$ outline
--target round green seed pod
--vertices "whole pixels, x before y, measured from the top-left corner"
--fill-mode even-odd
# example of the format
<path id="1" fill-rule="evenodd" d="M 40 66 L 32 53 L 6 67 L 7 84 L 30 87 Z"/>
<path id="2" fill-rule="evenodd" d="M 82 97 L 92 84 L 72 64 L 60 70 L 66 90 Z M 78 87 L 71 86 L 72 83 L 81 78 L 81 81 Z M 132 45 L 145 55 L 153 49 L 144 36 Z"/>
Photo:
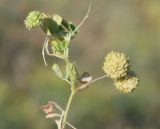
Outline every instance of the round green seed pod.
<path id="1" fill-rule="evenodd" d="M 139 79 L 137 79 L 139 78 L 135 76 L 131 76 L 129 77 L 116 80 L 114 84 L 115 84 L 116 88 L 119 92 L 126 93 L 131 93 L 132 92 L 137 88 Z"/>
<path id="2" fill-rule="evenodd" d="M 25 19 L 24 23 L 26 27 L 26 28 L 30 30 L 30 29 L 38 27 L 42 24 L 42 20 L 44 19 L 45 15 L 42 13 L 38 11 L 33 11 L 31 12 L 30 12 L 26 18 L 26 21 Z"/>
<path id="3" fill-rule="evenodd" d="M 110 78 L 115 79 L 121 78 L 127 75 L 127 71 L 129 66 L 129 62 L 128 58 L 124 53 L 114 52 L 110 52 L 105 58 L 104 64 L 103 67 L 104 72 L 110 77 Z"/>

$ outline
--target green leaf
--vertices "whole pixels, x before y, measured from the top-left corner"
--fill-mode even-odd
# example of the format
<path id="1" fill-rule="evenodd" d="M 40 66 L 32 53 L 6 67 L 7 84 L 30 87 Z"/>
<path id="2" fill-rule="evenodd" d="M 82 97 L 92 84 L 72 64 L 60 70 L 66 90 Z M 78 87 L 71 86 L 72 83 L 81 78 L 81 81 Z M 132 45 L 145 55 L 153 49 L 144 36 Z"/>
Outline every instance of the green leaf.
<path id="1" fill-rule="evenodd" d="M 77 68 L 76 68 L 75 64 L 72 64 L 71 69 L 72 75 L 74 79 L 75 83 L 79 78 L 79 76 Z"/>
<path id="2" fill-rule="evenodd" d="M 62 41 L 61 42 L 61 48 L 63 51 L 67 49 L 69 45 L 69 42 L 64 40 Z"/>
<path id="3" fill-rule="evenodd" d="M 63 77 L 60 69 L 58 65 L 59 64 L 54 64 L 52 67 L 52 69 L 59 78 L 63 79 Z"/>
<path id="4" fill-rule="evenodd" d="M 73 32 L 76 28 L 74 24 L 70 22 L 69 25 L 70 32 L 71 30 Z"/>
<path id="5" fill-rule="evenodd" d="M 70 79 L 72 83 L 76 84 L 78 82 L 79 78 L 78 70 L 77 69 L 75 65 L 75 64 L 70 63 L 70 71 L 71 69 L 70 73 L 71 71 L 70 75 Z"/>
<path id="6" fill-rule="evenodd" d="M 50 18 L 47 18 L 43 20 L 42 29 L 47 35 L 53 35 L 57 34 L 58 31 L 60 26 L 55 22 L 57 21 L 54 21 L 54 20 Z"/>
<path id="7" fill-rule="evenodd" d="M 63 39 L 58 38 L 56 39 L 55 39 L 50 42 L 51 44 L 53 53 L 63 55 L 61 54 L 65 54 L 65 52 L 68 48 L 69 42 L 68 42 Z"/>
<path id="8" fill-rule="evenodd" d="M 51 43 L 53 52 L 58 53 L 62 52 L 62 49 L 60 41 L 58 39 L 56 40 L 52 40 Z"/>
<path id="9" fill-rule="evenodd" d="M 66 20 L 62 20 L 62 24 L 67 30 L 70 34 L 76 29 L 76 26 L 71 22 L 67 22 Z M 76 30 L 75 35 L 77 32 Z"/>
<path id="10" fill-rule="evenodd" d="M 76 68 L 75 64 L 70 63 L 66 66 L 66 70 L 65 79 L 66 79 L 74 85 L 79 81 L 79 76 L 77 68 Z"/>
<path id="11" fill-rule="evenodd" d="M 69 30 L 69 23 L 67 21 L 63 19 L 62 21 L 62 25 L 68 30 Z"/>
<path id="12" fill-rule="evenodd" d="M 66 69 L 65 80 L 66 78 L 69 82 L 70 80 L 70 72 L 69 68 L 70 70 L 70 65 L 66 65 Z"/>

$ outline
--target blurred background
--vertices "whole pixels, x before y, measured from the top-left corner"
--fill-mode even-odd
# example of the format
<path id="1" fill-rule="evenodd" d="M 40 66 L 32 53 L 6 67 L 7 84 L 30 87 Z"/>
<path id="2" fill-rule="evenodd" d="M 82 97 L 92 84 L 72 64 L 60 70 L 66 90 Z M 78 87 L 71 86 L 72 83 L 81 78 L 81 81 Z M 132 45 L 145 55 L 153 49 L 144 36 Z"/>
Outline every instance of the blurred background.
<path id="1" fill-rule="evenodd" d="M 160 129 L 160 59 L 159 55 L 160 49 L 160 0 L 94 0 L 89 17 L 85 23 L 80 29 L 80 33 L 72 42 L 70 54 L 71 59 L 75 61 L 81 73 L 87 71 L 95 78 L 104 74 L 102 68 L 104 57 L 112 50 L 126 53 L 130 58 L 132 67 L 140 77 L 140 85 L 133 94 L 126 95 L 117 92 L 111 80 L 105 79 L 93 84 L 92 88 L 90 88 L 78 94 L 73 101 L 68 120 L 79 129 Z M 57 129 L 53 121 L 45 119 L 44 115 L 40 110 L 40 106 L 44 105 L 53 100 L 64 108 L 69 94 L 69 89 L 68 85 L 57 78 L 51 69 L 52 64 L 57 61 L 63 68 L 63 62 L 55 58 L 47 57 L 48 67 L 45 67 L 41 53 L 44 36 L 43 32 L 39 29 L 28 31 L 24 25 L 24 20 L 30 11 L 37 10 L 44 12 L 47 14 L 53 14 L 57 13 L 66 19 L 72 21 L 76 24 L 80 23 L 88 8 L 89 0 L 83 0 L 79 1 L 75 0 L 2 0 L 0 2 L 0 129 Z"/>

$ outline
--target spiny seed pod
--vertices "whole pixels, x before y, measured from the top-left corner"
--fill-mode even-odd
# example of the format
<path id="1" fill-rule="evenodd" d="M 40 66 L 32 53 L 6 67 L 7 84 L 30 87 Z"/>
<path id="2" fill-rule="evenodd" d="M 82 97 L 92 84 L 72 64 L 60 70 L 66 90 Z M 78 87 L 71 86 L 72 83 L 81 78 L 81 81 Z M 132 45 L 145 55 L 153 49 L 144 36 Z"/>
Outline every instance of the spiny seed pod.
<path id="1" fill-rule="evenodd" d="M 38 27 L 41 25 L 43 18 L 44 20 L 45 15 L 42 13 L 38 11 L 33 11 L 31 12 L 30 12 L 26 18 L 26 21 L 25 19 L 24 23 L 27 29 L 28 27 L 29 31 L 30 29 Z"/>
<path id="2" fill-rule="evenodd" d="M 134 76 L 130 77 L 129 77 L 121 79 L 116 80 L 116 82 L 114 83 L 116 87 L 116 89 L 120 92 L 124 93 L 128 93 L 133 92 L 136 88 L 138 84 L 138 78 Z"/>
<path id="3" fill-rule="evenodd" d="M 128 58 L 125 54 L 117 52 L 110 52 L 105 58 L 103 69 L 104 71 L 110 78 L 115 79 L 121 78 L 127 75 L 127 71 L 129 66 L 129 62 Z"/>

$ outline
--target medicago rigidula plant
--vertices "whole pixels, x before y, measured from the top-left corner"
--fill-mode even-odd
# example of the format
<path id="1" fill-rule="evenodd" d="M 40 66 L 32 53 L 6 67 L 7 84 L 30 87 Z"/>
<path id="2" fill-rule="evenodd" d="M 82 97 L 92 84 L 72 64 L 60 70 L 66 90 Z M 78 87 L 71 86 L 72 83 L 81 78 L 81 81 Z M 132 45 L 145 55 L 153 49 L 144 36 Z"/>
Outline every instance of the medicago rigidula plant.
<path id="1" fill-rule="evenodd" d="M 65 75 L 62 74 L 61 69 L 58 64 L 54 63 L 52 67 L 52 69 L 59 78 L 67 83 L 69 83 L 70 87 L 70 95 L 66 105 L 66 109 L 62 109 L 57 103 L 53 101 L 49 101 L 47 105 L 41 107 L 42 111 L 46 114 L 46 118 L 50 118 L 54 120 L 57 125 L 57 129 L 65 129 L 66 124 L 67 125 L 72 128 L 76 129 L 73 125 L 68 122 L 67 119 L 68 114 L 71 104 L 72 100 L 77 93 L 91 86 L 90 84 L 104 78 L 111 78 L 114 82 L 114 84 L 116 88 L 119 92 L 128 93 L 129 93 L 133 92 L 136 88 L 138 84 L 138 78 L 134 71 L 131 68 L 128 56 L 127 57 L 124 53 L 116 52 L 110 52 L 105 58 L 102 69 L 103 69 L 105 74 L 102 76 L 92 80 L 92 76 L 87 72 L 85 72 L 81 75 L 79 75 L 79 73 L 78 69 L 74 63 L 70 60 L 69 51 L 69 47 L 73 38 L 74 38 L 78 35 L 78 31 L 81 26 L 85 21 L 89 15 L 90 10 L 91 6 L 92 0 L 91 1 L 86 15 L 83 19 L 81 23 L 77 26 L 76 26 L 71 22 L 64 19 L 60 16 L 56 14 L 52 15 L 48 15 L 39 11 L 33 11 L 29 13 L 24 22 L 27 29 L 31 30 L 32 29 L 40 27 L 46 36 L 43 46 L 42 50 L 42 54 L 45 65 L 47 66 L 47 63 L 45 59 L 45 55 L 56 57 L 61 59 L 64 60 L 66 68 L 65 73 Z"/>

